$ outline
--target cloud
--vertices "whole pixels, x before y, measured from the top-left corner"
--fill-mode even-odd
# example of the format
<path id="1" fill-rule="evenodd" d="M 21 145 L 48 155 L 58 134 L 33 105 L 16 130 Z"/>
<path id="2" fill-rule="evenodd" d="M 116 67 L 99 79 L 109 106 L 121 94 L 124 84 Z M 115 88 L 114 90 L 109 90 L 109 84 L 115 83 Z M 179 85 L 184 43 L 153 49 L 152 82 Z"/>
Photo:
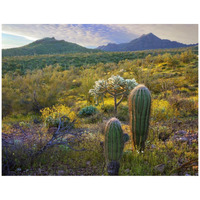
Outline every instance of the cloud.
<path id="1" fill-rule="evenodd" d="M 33 40 L 32 39 L 21 36 L 17 36 L 12 34 L 4 33 L 2 33 L 2 48 L 11 48 L 18 47 L 31 43 Z"/>
<path id="2" fill-rule="evenodd" d="M 70 42 L 76 43 L 82 46 L 91 47 L 95 47 L 109 43 L 121 43 L 128 42 L 140 36 L 140 35 L 152 32 L 153 33 L 162 39 L 168 39 L 188 44 L 194 43 L 198 43 L 198 25 L 188 24 L 6 24 L 2 25 L 2 32 L 20 36 L 22 36 L 30 40 L 35 40 L 40 39 L 46 37 L 54 37 L 59 40 L 64 40 Z"/>
<path id="3" fill-rule="evenodd" d="M 130 38 L 131 36 L 133 40 L 134 39 L 138 36 L 152 32 L 154 34 L 162 39 L 168 39 L 173 41 L 177 41 L 183 43 L 190 44 L 194 43 L 198 43 L 198 25 L 196 24 L 110 24 L 112 25 L 107 25 L 107 26 L 116 31 L 120 31 L 126 33 Z"/>
<path id="4" fill-rule="evenodd" d="M 111 42 L 106 37 L 99 32 L 95 31 L 95 26 L 93 29 L 92 25 L 89 29 L 83 25 L 78 25 L 50 24 L 27 24 L 29 25 L 17 24 L 12 25 L 8 24 L 10 25 L 2 25 L 2 28 L 3 32 L 10 33 L 21 36 L 34 38 L 36 39 L 40 39 L 46 37 L 54 37 L 59 40 L 63 40 L 62 39 L 67 41 L 76 43 L 83 46 L 97 46 Z"/>

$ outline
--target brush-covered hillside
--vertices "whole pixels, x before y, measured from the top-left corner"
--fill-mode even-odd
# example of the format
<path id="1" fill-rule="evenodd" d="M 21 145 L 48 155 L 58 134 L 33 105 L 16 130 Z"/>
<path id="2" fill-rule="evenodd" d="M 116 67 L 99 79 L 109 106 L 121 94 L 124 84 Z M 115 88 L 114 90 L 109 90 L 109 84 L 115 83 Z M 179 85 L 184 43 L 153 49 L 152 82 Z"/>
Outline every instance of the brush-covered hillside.
<path id="1" fill-rule="evenodd" d="M 86 52 L 90 53 L 94 52 L 98 52 L 98 50 L 95 50 L 86 48 L 74 43 L 63 41 L 65 40 L 57 40 L 53 37 L 51 38 L 44 38 L 31 43 L 22 47 L 17 48 L 5 49 L 2 50 L 2 57 L 11 56 L 28 56 L 32 55 L 57 54 L 76 53 L 79 52 L 86 53 Z"/>
<path id="2" fill-rule="evenodd" d="M 109 63 L 113 63 L 118 64 L 120 61 L 127 60 L 143 59 L 149 55 L 153 56 L 162 55 L 168 53 L 171 55 L 180 54 L 184 52 L 188 49 L 191 49 L 193 53 L 198 54 L 198 45 L 193 47 L 185 48 L 178 48 L 162 50 L 150 50 L 130 52 L 108 52 L 86 53 L 71 53 L 67 54 L 45 55 L 37 55 L 27 56 L 3 57 L 2 62 L 2 75 L 6 74 L 7 72 L 11 72 L 17 74 L 24 74 L 28 71 L 31 71 L 37 69 L 42 69 L 51 64 L 55 68 L 58 64 L 62 70 L 66 70 L 72 67 L 84 67 L 91 66 L 102 63 L 103 64 Z"/>

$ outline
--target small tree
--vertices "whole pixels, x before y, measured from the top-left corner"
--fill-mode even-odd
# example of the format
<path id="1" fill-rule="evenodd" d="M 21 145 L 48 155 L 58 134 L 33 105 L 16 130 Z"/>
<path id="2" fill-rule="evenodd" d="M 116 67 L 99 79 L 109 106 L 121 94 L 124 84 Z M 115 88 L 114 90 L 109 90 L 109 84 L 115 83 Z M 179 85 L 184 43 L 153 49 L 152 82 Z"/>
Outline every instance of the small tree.
<path id="1" fill-rule="evenodd" d="M 115 76 L 113 75 L 107 80 L 100 80 L 95 82 L 95 84 L 94 89 L 90 89 L 89 92 L 89 93 L 95 97 L 95 99 L 97 102 L 98 104 L 98 99 L 100 96 L 103 100 L 104 95 L 107 93 L 111 95 L 114 99 L 114 108 L 115 116 L 117 113 L 117 108 L 118 106 L 122 101 L 129 93 L 134 87 L 138 85 L 138 84 L 135 79 L 125 79 L 119 76 L 120 75 Z M 117 98 L 120 97 L 119 101 L 117 103 Z"/>

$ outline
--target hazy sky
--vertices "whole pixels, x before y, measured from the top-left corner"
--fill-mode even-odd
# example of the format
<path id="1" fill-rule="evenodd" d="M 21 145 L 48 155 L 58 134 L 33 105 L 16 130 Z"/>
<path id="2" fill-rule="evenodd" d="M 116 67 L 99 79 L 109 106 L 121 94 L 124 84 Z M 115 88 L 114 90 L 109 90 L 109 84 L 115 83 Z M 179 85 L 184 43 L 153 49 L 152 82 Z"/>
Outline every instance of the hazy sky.
<path id="1" fill-rule="evenodd" d="M 46 37 L 54 37 L 59 40 L 63 39 L 64 40 L 70 42 L 76 43 L 83 46 L 87 47 L 92 48 L 109 43 L 121 43 L 128 42 L 140 36 L 151 32 L 162 39 L 167 39 L 187 44 L 191 44 L 198 43 L 198 25 L 188 24 L 3 24 L 2 27 L 2 48 L 8 48 L 17 47 L 25 45 L 39 39 Z"/>

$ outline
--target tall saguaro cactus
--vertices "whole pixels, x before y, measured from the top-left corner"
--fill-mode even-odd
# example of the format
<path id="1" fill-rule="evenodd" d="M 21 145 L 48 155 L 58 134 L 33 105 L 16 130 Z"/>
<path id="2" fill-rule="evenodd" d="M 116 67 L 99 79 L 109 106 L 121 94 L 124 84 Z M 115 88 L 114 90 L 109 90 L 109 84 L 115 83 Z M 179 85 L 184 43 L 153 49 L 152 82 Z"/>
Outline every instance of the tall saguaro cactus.
<path id="1" fill-rule="evenodd" d="M 141 150 L 139 151 L 144 150 L 145 146 L 145 142 L 147 138 L 148 134 L 149 121 L 150 117 L 151 101 L 151 94 L 147 87 L 143 85 L 137 85 L 131 92 L 128 99 L 129 107 L 130 127 L 132 135 L 132 142 L 135 148 Z"/>
<path id="2" fill-rule="evenodd" d="M 120 121 L 116 118 L 112 118 L 107 122 L 105 130 L 105 137 L 104 150 L 107 166 L 108 174 L 111 175 L 118 175 L 120 165 L 119 162 L 121 158 L 123 152 L 124 144 L 128 139 L 128 137 L 125 133 L 124 135 L 123 132 Z"/>

